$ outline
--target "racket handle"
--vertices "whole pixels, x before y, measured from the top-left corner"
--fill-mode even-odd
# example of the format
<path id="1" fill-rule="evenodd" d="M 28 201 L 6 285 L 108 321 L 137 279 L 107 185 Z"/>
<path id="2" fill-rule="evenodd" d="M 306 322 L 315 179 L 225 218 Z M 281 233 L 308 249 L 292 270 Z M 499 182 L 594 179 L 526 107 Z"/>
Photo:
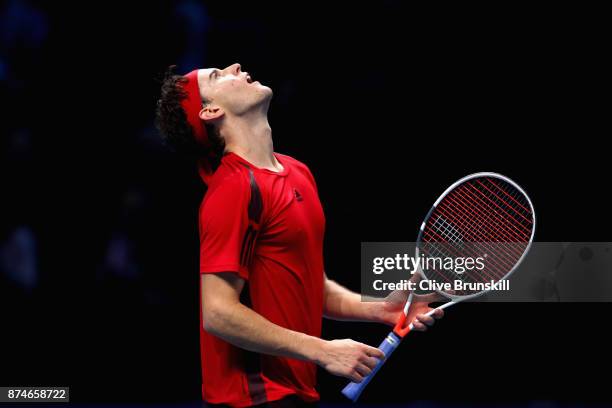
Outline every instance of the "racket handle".
<path id="1" fill-rule="evenodd" d="M 360 383 L 351 382 L 342 390 L 342 394 L 354 402 L 357 400 L 362 392 L 387 359 L 398 346 L 402 339 L 398 336 L 391 332 L 379 346 L 378 348 L 385 353 L 385 358 L 379 360 L 377 364 L 370 374 L 364 378 Z"/>

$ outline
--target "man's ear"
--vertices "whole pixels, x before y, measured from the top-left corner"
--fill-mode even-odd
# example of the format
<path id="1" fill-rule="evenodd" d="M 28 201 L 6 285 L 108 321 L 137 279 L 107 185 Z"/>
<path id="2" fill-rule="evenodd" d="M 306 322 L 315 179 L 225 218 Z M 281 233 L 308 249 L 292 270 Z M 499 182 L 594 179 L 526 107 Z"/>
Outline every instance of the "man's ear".
<path id="1" fill-rule="evenodd" d="M 199 117 L 206 122 L 211 122 L 216 120 L 220 118 L 224 115 L 224 111 L 220 107 L 210 104 L 203 107 L 199 113 Z"/>

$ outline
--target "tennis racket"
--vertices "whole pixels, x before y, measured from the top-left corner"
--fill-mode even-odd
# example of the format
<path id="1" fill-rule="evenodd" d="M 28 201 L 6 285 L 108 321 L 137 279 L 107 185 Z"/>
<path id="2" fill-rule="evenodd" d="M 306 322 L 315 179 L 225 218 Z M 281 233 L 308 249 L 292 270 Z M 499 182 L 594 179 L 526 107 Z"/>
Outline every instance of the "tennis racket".
<path id="1" fill-rule="evenodd" d="M 438 308 L 444 309 L 466 299 L 478 296 L 492 289 L 492 284 L 507 279 L 523 260 L 532 242 L 535 230 L 535 213 L 530 199 L 523 189 L 510 179 L 500 174 L 483 172 L 469 175 L 452 184 L 437 200 L 427 214 L 420 228 L 416 243 L 415 258 L 424 257 L 458 260 L 462 258 L 482 256 L 484 260 L 482 269 L 464 270 L 460 273 L 452 269 L 446 269 L 439 263 L 420 263 L 418 270 L 421 279 L 440 283 L 462 281 L 459 289 L 434 289 L 441 295 L 450 300 Z M 385 353 L 385 358 L 379 361 L 370 374 L 359 383 L 351 382 L 341 392 L 348 398 L 355 402 L 367 385 L 404 338 L 414 327 L 412 322 L 405 326 L 406 320 L 413 298 L 411 291 L 403 309 L 403 313 L 392 330 L 378 348 Z M 432 315 L 435 309 L 426 314 Z"/>

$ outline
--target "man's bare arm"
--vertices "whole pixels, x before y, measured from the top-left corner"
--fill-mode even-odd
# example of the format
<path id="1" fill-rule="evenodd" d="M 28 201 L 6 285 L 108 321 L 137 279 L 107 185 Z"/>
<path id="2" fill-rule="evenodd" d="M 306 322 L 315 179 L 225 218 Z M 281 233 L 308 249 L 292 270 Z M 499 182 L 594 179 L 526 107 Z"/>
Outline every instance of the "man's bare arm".
<path id="1" fill-rule="evenodd" d="M 324 289 L 324 313 L 325 317 L 336 320 L 376 322 L 380 322 L 376 313 L 378 307 L 375 302 L 362 302 L 361 295 L 353 292 L 325 276 Z"/>
<path id="2" fill-rule="evenodd" d="M 362 296 L 351 291 L 325 276 L 324 289 L 324 313 L 325 317 L 336 320 L 360 321 L 381 323 L 394 326 L 402 313 L 407 293 L 398 290 L 383 300 L 373 298 L 363 301 Z M 437 295 L 429 295 L 413 301 L 406 320 L 413 323 L 415 331 L 424 331 L 438 319 L 443 318 L 443 310 L 437 309 L 432 316 L 427 316 L 428 312 L 432 310 L 429 306 L 430 302 L 440 301 Z"/>
<path id="3" fill-rule="evenodd" d="M 327 341 L 309 335 L 284 328 L 269 321 L 251 309 L 240 303 L 239 298 L 245 282 L 234 273 L 222 273 L 220 274 L 201 274 L 202 296 L 202 307 L 204 327 L 206 331 L 238 347 L 255 352 L 310 361 L 321 366 L 333 374 L 342 376 L 358 382 L 371 372 L 377 362 L 376 358 L 383 358 L 382 352 L 376 348 L 347 339 Z"/>

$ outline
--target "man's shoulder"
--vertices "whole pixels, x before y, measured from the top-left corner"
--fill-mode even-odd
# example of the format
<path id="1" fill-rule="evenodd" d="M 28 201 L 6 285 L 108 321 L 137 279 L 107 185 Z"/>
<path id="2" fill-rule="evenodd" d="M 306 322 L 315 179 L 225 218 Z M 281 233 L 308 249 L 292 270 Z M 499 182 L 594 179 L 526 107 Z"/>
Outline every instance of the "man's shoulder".
<path id="1" fill-rule="evenodd" d="M 306 164 L 290 156 L 276 153 L 280 160 L 282 162 L 286 165 L 291 167 L 297 171 L 297 173 L 301 174 L 302 178 L 306 180 L 316 188 L 316 183 L 314 175 Z"/>
<path id="2" fill-rule="evenodd" d="M 233 192 L 248 189 L 249 185 L 248 181 L 249 173 L 249 169 L 240 163 L 229 158 L 224 157 L 208 183 L 208 189 L 206 195 L 210 195 L 216 193 L 224 191 Z"/>
<path id="3" fill-rule="evenodd" d="M 275 155 L 279 158 L 281 162 L 300 169 L 305 170 L 309 172 L 309 170 L 308 166 L 304 163 L 288 155 L 275 152 Z"/>

